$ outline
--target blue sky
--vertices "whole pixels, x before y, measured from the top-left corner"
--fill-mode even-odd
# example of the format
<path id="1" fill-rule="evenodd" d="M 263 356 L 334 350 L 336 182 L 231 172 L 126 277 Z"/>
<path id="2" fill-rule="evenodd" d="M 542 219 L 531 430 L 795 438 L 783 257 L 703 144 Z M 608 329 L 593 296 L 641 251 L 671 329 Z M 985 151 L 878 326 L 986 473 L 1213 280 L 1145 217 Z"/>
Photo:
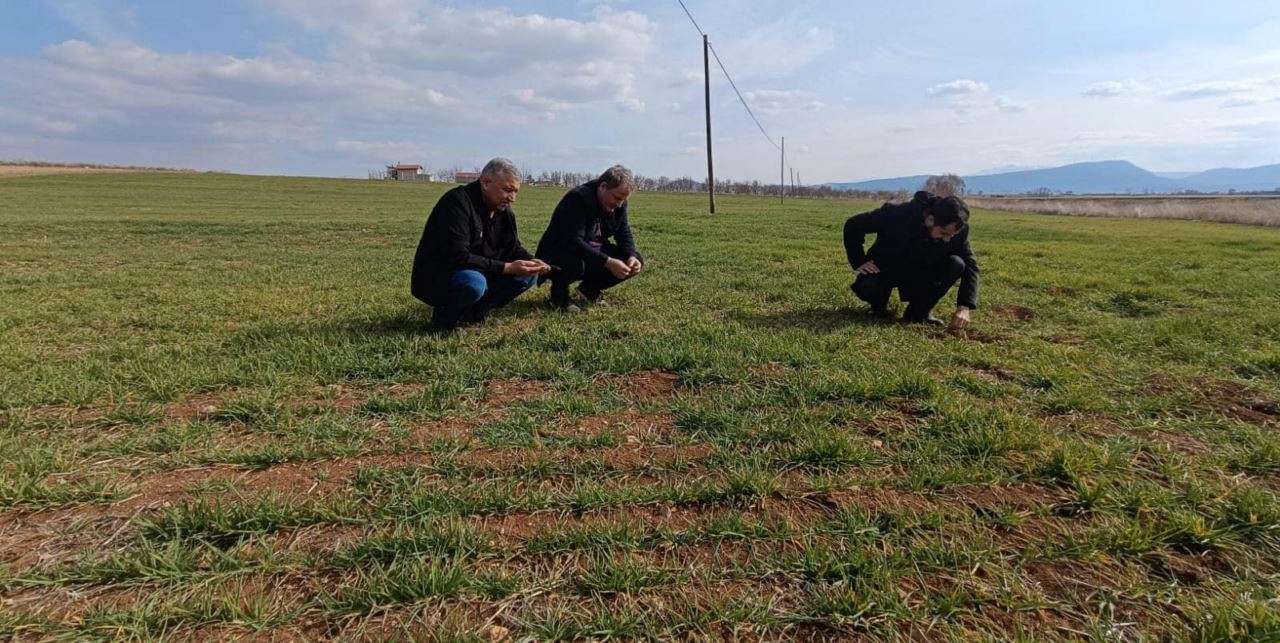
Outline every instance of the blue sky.
<path id="1" fill-rule="evenodd" d="M 10 0 L 0 4 L 0 158 L 173 166 L 255 173 L 357 176 L 390 162 L 417 162 L 433 169 L 474 166 L 500 154 L 529 169 L 597 170 L 619 161 L 647 175 L 705 175 L 700 38 L 675 0 L 628 1 L 248 0 L 161 2 L 150 0 Z M 770 135 L 786 138 L 791 163 L 805 183 L 1125 159 L 1159 172 L 1280 164 L 1280 15 L 1271 1 L 1128 1 L 1056 3 L 1001 0 L 911 2 L 686 0 Z M 712 88 L 718 176 L 776 181 L 777 153 L 746 115 L 724 78 L 716 74 Z"/>

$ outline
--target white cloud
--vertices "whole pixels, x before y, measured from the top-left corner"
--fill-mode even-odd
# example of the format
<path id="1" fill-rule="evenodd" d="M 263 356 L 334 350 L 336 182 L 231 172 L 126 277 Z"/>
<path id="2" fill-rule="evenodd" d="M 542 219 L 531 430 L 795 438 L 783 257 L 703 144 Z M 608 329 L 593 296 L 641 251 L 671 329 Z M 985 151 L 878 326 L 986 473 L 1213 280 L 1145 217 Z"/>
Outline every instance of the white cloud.
<path id="1" fill-rule="evenodd" d="M 1166 98 L 1175 101 L 1183 101 L 1226 96 L 1238 94 L 1247 91 L 1248 87 L 1242 83 L 1234 82 L 1211 82 L 1191 85 L 1179 88 L 1169 93 Z"/>
<path id="2" fill-rule="evenodd" d="M 926 92 L 929 96 L 940 97 L 974 95 L 984 95 L 989 93 L 990 89 L 989 85 L 983 82 L 961 79 L 933 86 L 927 89 Z"/>
<path id="3" fill-rule="evenodd" d="M 1133 94 L 1141 90 L 1143 85 L 1133 80 L 1125 80 L 1123 81 L 1106 81 L 1092 84 L 1083 91 L 1082 95 L 1090 97 L 1107 98 Z"/>

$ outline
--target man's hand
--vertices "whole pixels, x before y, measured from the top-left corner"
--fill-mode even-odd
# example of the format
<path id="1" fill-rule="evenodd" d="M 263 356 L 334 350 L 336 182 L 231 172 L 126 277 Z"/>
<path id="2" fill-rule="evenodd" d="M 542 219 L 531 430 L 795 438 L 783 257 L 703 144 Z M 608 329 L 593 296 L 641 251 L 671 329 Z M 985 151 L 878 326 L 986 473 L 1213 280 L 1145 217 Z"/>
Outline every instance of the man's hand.
<path id="1" fill-rule="evenodd" d="M 503 274 L 521 276 L 532 276 L 545 274 L 551 270 L 551 266 L 540 260 L 535 259 L 533 260 L 518 260 L 506 263 L 503 270 Z"/>
<path id="2" fill-rule="evenodd" d="M 631 275 L 631 269 L 628 264 L 618 259 L 610 257 L 605 264 L 605 268 L 615 277 L 619 279 L 625 279 Z"/>
<path id="3" fill-rule="evenodd" d="M 627 264 L 631 275 L 636 275 L 642 270 L 643 264 L 637 257 L 633 256 L 628 259 Z"/>
<path id="4" fill-rule="evenodd" d="M 870 260 L 858 267 L 856 271 L 858 274 L 871 275 L 880 273 L 880 269 L 873 260 Z"/>
<path id="5" fill-rule="evenodd" d="M 967 329 L 970 324 L 970 308 L 963 306 L 958 306 L 949 326 L 951 330 L 962 330 Z"/>

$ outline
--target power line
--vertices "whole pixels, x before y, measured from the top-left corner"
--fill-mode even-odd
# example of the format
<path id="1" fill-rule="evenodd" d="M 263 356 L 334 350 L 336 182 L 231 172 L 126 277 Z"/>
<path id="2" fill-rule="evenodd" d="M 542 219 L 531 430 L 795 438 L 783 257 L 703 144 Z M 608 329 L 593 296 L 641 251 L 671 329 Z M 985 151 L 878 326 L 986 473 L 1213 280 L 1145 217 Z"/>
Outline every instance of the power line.
<path id="1" fill-rule="evenodd" d="M 708 42 L 708 46 L 711 52 L 732 88 L 750 117 L 767 140 L 777 149 L 782 149 L 771 137 L 760 122 L 751 109 L 745 98 L 737 87 L 734 81 L 712 45 Z M 677 0 L 695 28 L 705 38 L 707 35 L 700 27 L 683 1 L 684 0 Z"/>
<path id="2" fill-rule="evenodd" d="M 699 35 L 705 35 L 705 33 L 700 27 L 682 0 L 677 0 L 690 20 L 698 31 Z"/>
<path id="3" fill-rule="evenodd" d="M 748 114 L 768 141 L 777 149 L 782 150 L 779 146 L 768 133 L 752 111 L 743 95 L 738 89 L 732 78 L 719 57 L 713 46 L 709 46 L 711 51 L 716 60 L 741 102 Z"/>

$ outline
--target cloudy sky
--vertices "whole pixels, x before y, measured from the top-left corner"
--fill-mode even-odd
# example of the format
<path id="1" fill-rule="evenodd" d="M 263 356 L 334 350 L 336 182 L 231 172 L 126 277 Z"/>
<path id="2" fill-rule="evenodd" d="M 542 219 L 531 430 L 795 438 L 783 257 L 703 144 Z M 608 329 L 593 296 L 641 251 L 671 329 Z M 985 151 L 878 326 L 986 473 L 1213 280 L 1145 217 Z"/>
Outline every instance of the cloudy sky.
<path id="1" fill-rule="evenodd" d="M 416 162 L 431 168 L 475 166 L 498 154 L 528 169 L 596 170 L 620 161 L 647 175 L 705 177 L 701 40 L 676 0 L 470 0 L 5 0 L 0 3 L 0 158 L 172 166 L 253 173 L 359 176 L 387 162 Z M 1159 172 L 1280 164 L 1280 17 L 1273 0 L 1079 0 L 1071 2 L 917 0 L 907 3 L 836 0 L 685 0 L 771 137 L 786 137 L 790 161 L 805 183 L 1125 159 Z M 718 176 L 769 181 L 777 177 L 777 152 L 744 111 L 718 71 L 712 86 Z"/>

